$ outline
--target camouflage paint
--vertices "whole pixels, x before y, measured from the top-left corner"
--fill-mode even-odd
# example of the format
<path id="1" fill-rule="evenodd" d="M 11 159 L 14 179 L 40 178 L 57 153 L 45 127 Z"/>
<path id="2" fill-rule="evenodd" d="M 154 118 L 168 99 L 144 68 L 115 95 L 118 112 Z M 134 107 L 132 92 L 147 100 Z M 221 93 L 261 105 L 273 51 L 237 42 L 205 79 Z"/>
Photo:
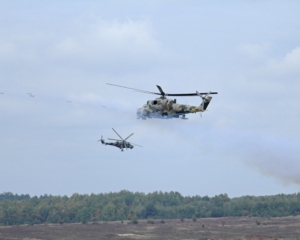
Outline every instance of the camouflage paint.
<path id="1" fill-rule="evenodd" d="M 125 141 L 126 142 L 122 141 L 111 142 L 109 143 L 105 142 L 105 141 L 102 137 L 101 140 L 100 140 L 102 144 L 107 145 L 115 146 L 116 147 L 121 149 L 122 152 L 127 146 L 127 149 L 132 149 L 135 147 L 129 143 Z"/>
<path id="2" fill-rule="evenodd" d="M 199 106 L 193 106 L 181 104 L 177 104 L 176 101 L 170 99 L 164 98 L 157 98 L 154 100 L 149 100 L 146 105 L 145 105 L 137 110 L 137 118 L 140 119 L 146 120 L 146 118 L 159 118 L 166 119 L 175 118 L 179 118 L 179 116 L 182 116 L 182 119 L 186 119 L 185 114 L 201 112 L 204 112 L 208 106 L 212 98 L 211 96 L 207 96 Z"/>

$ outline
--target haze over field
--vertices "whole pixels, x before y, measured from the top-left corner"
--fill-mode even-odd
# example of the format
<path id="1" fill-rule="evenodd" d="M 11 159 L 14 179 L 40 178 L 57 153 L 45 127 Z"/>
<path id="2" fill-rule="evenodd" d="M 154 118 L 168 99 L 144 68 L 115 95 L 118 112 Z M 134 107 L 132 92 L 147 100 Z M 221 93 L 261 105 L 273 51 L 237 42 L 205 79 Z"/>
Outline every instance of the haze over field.
<path id="1" fill-rule="evenodd" d="M 125 190 L 145 192 L 161 191 L 177 191 L 184 195 L 214 195 L 226 192 L 230 197 L 246 195 L 264 195 L 299 192 L 300 186 L 299 112 L 300 66 L 300 1 L 245 1 L 241 2 L 227 1 L 151 1 L 147 2 L 131 1 L 55 1 L 0 1 L 0 85 L 0 104 L 0 192 L 27 193 L 32 195 L 49 194 L 95 193 Z M 198 114 L 188 115 L 189 120 L 136 120 L 135 110 L 156 96 L 110 86 L 104 83 L 111 83 L 156 92 L 159 84 L 166 93 L 205 91 L 218 91 L 201 119 Z M 122 152 L 116 148 L 102 145 L 96 141 L 102 136 L 116 138 L 112 126 L 124 137 L 134 132 L 130 140 L 144 147 Z M 198 105 L 202 102 L 199 97 L 187 98 L 177 97 L 177 102 Z M 25 93 L 33 93 L 36 97 L 32 98 Z"/>

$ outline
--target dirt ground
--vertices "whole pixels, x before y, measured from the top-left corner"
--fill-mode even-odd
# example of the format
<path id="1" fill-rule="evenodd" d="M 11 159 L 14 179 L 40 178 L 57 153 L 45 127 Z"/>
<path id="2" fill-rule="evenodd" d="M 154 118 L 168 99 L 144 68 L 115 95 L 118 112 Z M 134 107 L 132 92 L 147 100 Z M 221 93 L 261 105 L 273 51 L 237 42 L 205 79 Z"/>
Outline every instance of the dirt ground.
<path id="1" fill-rule="evenodd" d="M 149 239 L 158 239 L 162 240 L 166 239 L 175 240 L 228 239 L 260 239 L 300 239 L 300 215 L 299 217 L 265 218 L 232 218 L 215 218 L 197 219 L 196 223 L 189 219 L 185 219 L 182 223 L 179 219 L 171 220 L 165 220 L 165 224 L 159 222 L 161 221 L 156 219 L 154 224 L 149 224 L 144 220 L 140 220 L 138 224 L 129 224 L 125 220 L 123 224 L 119 221 L 104 223 L 101 222 L 96 224 L 89 223 L 87 224 L 67 224 L 59 225 L 54 224 L 27 226 L 29 225 L 19 226 L 0 226 L 0 239 L 63 239 L 67 240 L 72 239 L 78 240 L 87 239 L 131 240 L 138 239 L 144 240 Z"/>

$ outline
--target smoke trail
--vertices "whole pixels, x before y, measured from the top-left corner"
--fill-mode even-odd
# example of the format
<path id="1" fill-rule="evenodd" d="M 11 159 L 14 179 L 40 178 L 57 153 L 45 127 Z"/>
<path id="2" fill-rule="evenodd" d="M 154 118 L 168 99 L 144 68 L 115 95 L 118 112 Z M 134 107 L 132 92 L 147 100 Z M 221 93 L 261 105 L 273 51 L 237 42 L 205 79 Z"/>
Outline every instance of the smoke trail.
<path id="1" fill-rule="evenodd" d="M 172 137 L 177 136 L 182 141 L 196 147 L 199 145 L 205 152 L 211 156 L 229 159 L 243 163 L 250 167 L 255 169 L 265 176 L 272 177 L 284 184 L 293 184 L 300 185 L 300 163 L 299 159 L 300 153 L 299 144 L 296 140 L 292 140 L 271 136 L 266 133 L 262 132 L 239 130 L 233 127 L 225 126 L 221 127 L 207 121 L 195 119 L 188 122 L 175 119 L 166 121 L 160 120 L 152 121 L 147 121 L 147 125 L 152 127 L 156 132 L 165 133 L 164 135 L 172 134 Z"/>

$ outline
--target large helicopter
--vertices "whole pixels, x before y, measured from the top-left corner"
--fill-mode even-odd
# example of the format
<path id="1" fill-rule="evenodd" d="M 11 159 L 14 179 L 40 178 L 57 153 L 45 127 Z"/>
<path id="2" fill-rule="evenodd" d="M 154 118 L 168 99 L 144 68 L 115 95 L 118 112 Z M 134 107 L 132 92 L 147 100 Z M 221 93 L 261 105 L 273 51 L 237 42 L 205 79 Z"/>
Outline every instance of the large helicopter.
<path id="1" fill-rule="evenodd" d="M 146 93 L 151 94 L 160 95 L 160 97 L 153 100 L 149 100 L 143 107 L 137 109 L 137 118 L 145 120 L 148 118 L 159 118 L 164 119 L 179 118 L 185 120 L 189 119 L 184 115 L 191 113 L 205 112 L 212 98 L 210 95 L 213 94 L 219 94 L 216 92 L 209 92 L 199 93 L 197 90 L 196 93 L 171 94 L 165 93 L 160 86 L 156 85 L 160 93 L 146 91 L 118 85 L 107 83 L 109 85 L 130 89 L 134 90 L 138 92 Z M 167 96 L 180 96 L 178 97 L 187 96 L 198 96 L 202 99 L 202 103 L 198 106 L 193 106 L 182 104 L 176 103 L 176 99 L 172 100 L 165 97 Z"/>
<path id="2" fill-rule="evenodd" d="M 113 142 L 109 143 L 105 142 L 105 141 L 101 135 L 101 139 L 97 142 L 101 141 L 101 143 L 105 145 L 109 145 L 117 147 L 121 149 L 121 151 L 123 151 L 125 147 L 126 151 L 128 148 L 130 149 L 134 148 L 133 144 L 134 145 L 141 147 L 143 147 L 137 144 L 131 143 L 127 141 L 126 140 L 131 137 L 134 133 L 130 134 L 127 138 L 123 139 L 117 132 L 114 128 L 111 129 L 118 135 L 121 140 L 108 138 L 108 140 L 114 140 L 117 142 Z"/>

